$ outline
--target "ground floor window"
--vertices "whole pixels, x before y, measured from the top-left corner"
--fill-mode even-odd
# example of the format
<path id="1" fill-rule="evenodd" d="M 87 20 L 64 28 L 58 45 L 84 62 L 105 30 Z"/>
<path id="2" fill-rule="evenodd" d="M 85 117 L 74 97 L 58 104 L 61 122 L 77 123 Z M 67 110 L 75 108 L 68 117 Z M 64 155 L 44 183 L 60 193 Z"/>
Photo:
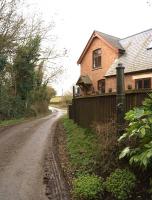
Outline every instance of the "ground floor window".
<path id="1" fill-rule="evenodd" d="M 146 78 L 142 79 L 136 79 L 135 82 L 135 88 L 138 89 L 146 89 L 151 88 L 151 78 Z"/>
<path id="2" fill-rule="evenodd" d="M 105 79 L 102 79 L 98 81 L 98 91 L 101 93 L 105 93 Z"/>

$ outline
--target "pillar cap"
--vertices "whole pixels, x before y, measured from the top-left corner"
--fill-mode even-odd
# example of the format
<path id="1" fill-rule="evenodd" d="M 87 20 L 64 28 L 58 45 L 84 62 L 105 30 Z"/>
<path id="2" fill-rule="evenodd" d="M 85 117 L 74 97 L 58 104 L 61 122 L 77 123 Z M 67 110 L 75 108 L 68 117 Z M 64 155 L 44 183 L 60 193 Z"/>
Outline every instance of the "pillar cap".
<path id="1" fill-rule="evenodd" d="M 124 69 L 125 68 L 122 63 L 118 63 L 117 67 L 115 68 L 118 69 L 123 68 Z"/>

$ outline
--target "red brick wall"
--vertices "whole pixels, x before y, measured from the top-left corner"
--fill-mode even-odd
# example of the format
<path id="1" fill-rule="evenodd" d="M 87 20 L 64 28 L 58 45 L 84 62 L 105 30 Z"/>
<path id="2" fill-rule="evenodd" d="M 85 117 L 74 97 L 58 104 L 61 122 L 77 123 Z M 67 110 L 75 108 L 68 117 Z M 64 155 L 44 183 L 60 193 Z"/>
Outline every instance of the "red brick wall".
<path id="1" fill-rule="evenodd" d="M 133 79 L 134 76 L 143 75 L 145 75 L 145 78 L 147 78 L 151 76 L 151 74 L 150 76 L 151 72 L 145 72 L 147 73 L 140 72 L 136 72 L 138 73 L 129 74 L 125 75 L 125 90 L 128 90 L 128 85 L 131 85 L 133 90 L 134 88 L 135 90 L 135 79 Z M 113 77 L 106 77 L 106 93 L 109 92 L 109 89 L 112 88 L 112 92 L 116 92 L 116 76 L 111 76 Z M 152 78 L 151 80 L 151 89 L 152 87 Z"/>
<path id="2" fill-rule="evenodd" d="M 95 91 L 97 91 L 97 81 L 105 78 L 104 76 L 106 72 L 111 65 L 118 56 L 118 53 L 115 51 L 102 41 L 96 37 L 91 44 L 81 63 L 81 75 L 88 75 L 90 78 L 92 80 Z M 102 68 L 98 69 L 93 69 L 92 66 L 92 54 L 95 49 L 97 49 L 100 48 L 102 49 Z"/>
<path id="3" fill-rule="evenodd" d="M 81 64 L 81 75 L 88 75 L 92 81 L 93 82 L 93 86 L 95 90 L 96 93 L 97 89 L 97 84 L 98 80 L 103 79 L 105 79 L 105 89 L 106 93 L 108 93 L 110 88 L 112 89 L 112 92 L 116 92 L 116 78 L 115 76 L 111 77 L 104 77 L 105 74 L 111 65 L 118 56 L 118 53 L 114 49 L 109 47 L 105 42 L 96 37 L 92 42 L 86 53 L 83 58 Z M 95 49 L 97 49 L 100 48 L 102 49 L 102 67 L 97 69 L 93 69 L 92 66 L 92 54 Z M 125 75 L 125 90 L 128 90 L 128 85 L 132 85 L 132 89 L 135 89 L 135 81 L 133 78 L 134 74 L 135 75 L 147 74 L 151 72 L 148 72 L 144 73 L 138 72 L 137 73 Z"/>
<path id="4" fill-rule="evenodd" d="M 113 77 L 106 77 L 106 93 L 108 93 L 110 88 L 112 89 L 112 92 L 116 92 L 116 76 L 111 76 Z M 129 89 L 128 88 L 128 85 L 131 85 L 133 90 L 134 88 L 135 90 L 135 80 L 132 79 L 132 75 L 125 75 L 125 90 Z"/>

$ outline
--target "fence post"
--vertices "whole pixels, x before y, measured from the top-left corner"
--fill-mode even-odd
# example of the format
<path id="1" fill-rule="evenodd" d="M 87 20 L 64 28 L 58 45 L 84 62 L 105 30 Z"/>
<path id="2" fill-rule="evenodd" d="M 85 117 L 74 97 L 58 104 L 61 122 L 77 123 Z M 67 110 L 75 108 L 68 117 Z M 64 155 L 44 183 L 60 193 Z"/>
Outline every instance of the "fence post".
<path id="1" fill-rule="evenodd" d="M 120 133 L 123 131 L 125 120 L 124 121 L 125 111 L 125 92 L 124 75 L 124 65 L 123 67 L 122 63 L 119 63 L 117 67 L 116 66 L 117 82 L 117 86 L 116 101 L 117 117 L 117 128 L 118 134 L 122 134 Z"/>
<path id="2" fill-rule="evenodd" d="M 71 115 L 72 111 L 72 104 L 69 104 L 68 107 L 68 115 L 69 119 L 72 119 L 72 113 Z"/>
<path id="3" fill-rule="evenodd" d="M 73 86 L 73 99 L 75 99 L 75 86 Z"/>
<path id="4" fill-rule="evenodd" d="M 76 124 L 76 114 L 75 101 L 75 86 L 73 86 L 73 93 L 72 106 L 73 118 L 73 120 Z"/>

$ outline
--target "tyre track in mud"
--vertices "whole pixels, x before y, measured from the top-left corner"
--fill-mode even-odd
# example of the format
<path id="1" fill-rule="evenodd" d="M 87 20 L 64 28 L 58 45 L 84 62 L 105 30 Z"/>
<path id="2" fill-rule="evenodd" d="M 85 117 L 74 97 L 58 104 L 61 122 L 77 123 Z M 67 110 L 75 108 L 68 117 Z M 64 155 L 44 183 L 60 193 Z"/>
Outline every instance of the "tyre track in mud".
<path id="1" fill-rule="evenodd" d="M 38 119 L 16 125 L 9 127 L 0 129 L 0 200 L 46 200 L 52 196 L 51 199 L 58 200 L 64 200 L 68 199 L 63 194 L 66 189 L 64 185 L 64 181 L 60 175 L 60 170 L 56 161 L 55 155 L 53 151 L 53 143 L 54 131 L 56 124 L 56 122 L 63 113 L 59 110 L 54 110 L 52 115 Z M 51 176 L 53 177 L 52 192 L 48 197 L 46 196 L 47 192 L 47 186 L 46 188 L 43 181 L 45 169 L 44 164 L 46 152 L 49 156 L 51 158 L 50 169 L 52 173 Z M 48 151 L 48 147 L 51 147 L 51 151 Z"/>

